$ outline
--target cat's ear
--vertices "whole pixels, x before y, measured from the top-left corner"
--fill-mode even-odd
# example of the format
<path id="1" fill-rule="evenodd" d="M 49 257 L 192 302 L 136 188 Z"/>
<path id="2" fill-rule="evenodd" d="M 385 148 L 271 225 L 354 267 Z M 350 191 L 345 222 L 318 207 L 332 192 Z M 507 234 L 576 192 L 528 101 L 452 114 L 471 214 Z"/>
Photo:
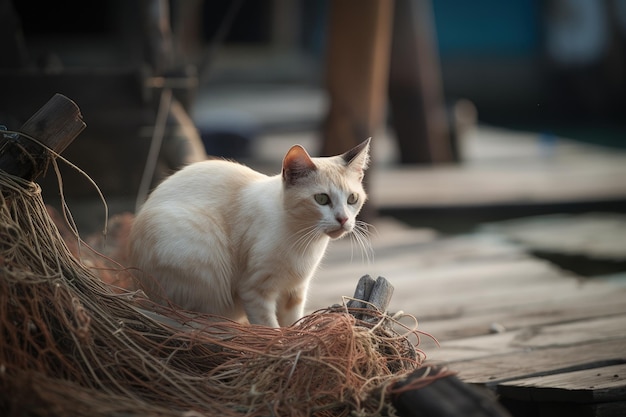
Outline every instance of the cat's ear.
<path id="1" fill-rule="evenodd" d="M 309 155 L 303 147 L 299 145 L 293 145 L 284 157 L 282 171 L 283 180 L 288 184 L 293 185 L 299 179 L 308 175 L 317 168 Z"/>
<path id="2" fill-rule="evenodd" d="M 370 144 L 371 138 L 369 138 L 360 144 L 341 155 L 347 166 L 359 173 L 362 177 L 364 173 L 368 166 L 370 159 L 369 154 Z"/>

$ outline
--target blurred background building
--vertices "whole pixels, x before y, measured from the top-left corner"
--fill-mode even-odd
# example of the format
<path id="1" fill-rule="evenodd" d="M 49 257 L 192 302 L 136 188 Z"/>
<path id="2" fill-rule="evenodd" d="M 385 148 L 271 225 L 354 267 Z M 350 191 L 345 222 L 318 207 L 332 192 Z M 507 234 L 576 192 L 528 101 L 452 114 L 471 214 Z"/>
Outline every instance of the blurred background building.
<path id="1" fill-rule="evenodd" d="M 324 128 L 331 105 L 327 87 L 333 10 L 346 0 L 162 0 L 87 2 L 77 1 L 1 0 L 0 27 L 2 34 L 0 123 L 15 130 L 56 91 L 73 99 L 82 109 L 88 128 L 67 151 L 65 156 L 87 170 L 111 200 L 137 195 L 155 129 L 164 85 L 174 92 L 155 180 L 189 161 L 207 154 L 245 159 L 255 158 L 255 139 L 276 132 L 320 131 L 318 153 L 324 153 Z M 396 163 L 464 162 L 456 147 L 455 105 L 462 102 L 477 115 L 477 123 L 539 133 L 547 140 L 556 136 L 626 149 L 626 2 L 622 0 L 474 0 L 395 0 L 395 24 L 390 22 L 394 43 L 399 37 L 400 26 L 414 31 L 402 36 L 418 45 L 415 60 L 423 73 L 414 94 L 432 87 L 445 108 L 452 152 L 447 158 L 412 158 L 402 145 L 408 140 L 397 140 Z M 391 138 L 401 121 L 393 102 L 380 104 Z M 352 1 L 355 19 L 344 22 L 346 30 L 372 31 L 372 27 L 359 20 L 363 2 Z M 86 181 L 68 179 L 69 198 L 94 195 Z M 393 82 L 394 66 L 412 65 L 411 42 L 403 43 L 399 61 L 392 60 L 390 75 Z M 381 5 L 392 7 L 394 2 L 381 0 Z"/>

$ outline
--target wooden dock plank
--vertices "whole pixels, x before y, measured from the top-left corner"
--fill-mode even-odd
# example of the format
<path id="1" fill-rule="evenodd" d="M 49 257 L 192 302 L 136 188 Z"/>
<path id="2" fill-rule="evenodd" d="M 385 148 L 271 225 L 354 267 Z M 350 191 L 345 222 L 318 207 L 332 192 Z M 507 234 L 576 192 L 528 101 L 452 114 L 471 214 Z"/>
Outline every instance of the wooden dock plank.
<path id="1" fill-rule="evenodd" d="M 395 222 L 384 221 L 375 225 L 379 233 L 371 239 L 374 255 L 372 260 L 362 259 L 360 249 L 347 239 L 332 242 L 311 286 L 310 301 L 309 305 L 311 309 L 323 308 L 329 303 L 339 302 L 339 295 L 351 295 L 357 280 L 361 275 L 384 276 L 389 279 L 394 286 L 403 285 L 406 293 L 412 296 L 419 293 L 420 285 L 433 285 L 433 291 L 440 292 L 442 283 L 438 283 L 438 278 L 424 279 L 420 276 L 427 272 L 447 276 L 450 268 L 455 269 L 457 274 L 464 274 L 462 263 L 486 264 L 485 260 L 502 259 L 514 259 L 527 256 L 516 245 L 506 244 L 492 237 L 480 238 L 452 238 L 441 241 L 434 232 L 428 230 L 410 229 Z M 390 309 L 404 309 L 402 305 L 396 305 L 399 295 L 395 294 Z M 386 239 L 388 233 L 392 235 L 392 239 Z"/>
<path id="2" fill-rule="evenodd" d="M 522 132 L 481 125 L 467 132 L 460 142 L 463 163 L 431 166 L 399 166 L 393 163 L 398 160 L 398 150 L 391 131 L 382 133 L 374 138 L 373 156 L 374 166 L 370 179 L 370 198 L 379 209 L 418 209 L 438 207 L 468 207 L 518 204 L 523 205 L 600 201 L 626 200 L 626 158 L 626 152 L 560 138 L 548 150 L 536 132 Z M 301 134 L 287 132 L 283 134 L 272 133 L 259 138 L 258 150 L 265 163 L 271 161 L 271 172 L 275 172 L 283 154 L 276 149 L 286 150 L 294 143 L 300 143 L 309 149 L 315 149 L 318 138 L 314 131 Z"/>
<path id="3" fill-rule="evenodd" d="M 376 200 L 386 207 L 402 208 L 425 207 L 449 207 L 508 204 L 525 204 L 570 202 L 594 200 L 599 201 L 626 198 L 626 183 L 617 179 L 626 176 L 626 167 L 622 158 L 620 161 L 591 164 L 586 164 L 583 168 L 574 165 L 568 166 L 540 165 L 530 168 L 524 164 L 512 167 L 498 166 L 444 166 L 433 168 L 424 168 L 416 167 L 391 169 L 372 178 L 373 187 L 376 191 Z"/>
<path id="4" fill-rule="evenodd" d="M 517 338 L 512 342 L 517 346 L 524 348 L 548 348 L 593 343 L 597 341 L 616 340 L 626 340 L 626 314 L 612 316 L 592 319 L 586 318 L 583 320 L 546 326 L 528 327 L 520 331 Z"/>
<path id="5" fill-rule="evenodd" d="M 441 347 L 429 350 L 429 359 L 453 364 L 508 354 L 524 352 L 532 350 L 590 344 L 600 341 L 626 340 L 626 312 L 619 315 L 592 319 L 584 318 L 574 322 L 526 326 L 515 331 L 442 341 Z"/>
<path id="6" fill-rule="evenodd" d="M 483 225 L 480 229 L 484 232 L 497 234 L 519 242 L 534 251 L 551 252 L 567 255 L 575 255 L 586 256 L 593 259 L 616 260 L 626 260 L 626 215 L 617 213 L 596 213 L 572 214 L 558 214 L 528 217 L 520 219 L 497 222 Z"/>
<path id="7" fill-rule="evenodd" d="M 561 272 L 547 263 L 526 258 L 506 260 L 498 259 L 490 259 L 479 262 L 471 260 L 433 265 L 424 264 L 418 255 L 408 254 L 401 256 L 391 257 L 372 266 L 362 265 L 353 266 L 347 265 L 327 269 L 323 267 L 313 284 L 312 292 L 316 295 L 325 294 L 329 295 L 341 293 L 340 286 L 345 286 L 351 273 L 374 275 L 378 273 L 389 279 L 397 290 L 390 308 L 419 315 L 422 319 L 459 317 L 470 312 L 495 311 L 501 309 L 510 309 L 517 305 L 521 306 L 564 297 L 569 294 L 580 292 L 581 284 L 574 280 L 563 276 Z"/>
<path id="8" fill-rule="evenodd" d="M 540 298 L 531 302 L 494 311 L 486 308 L 482 311 L 462 311 L 455 317 L 444 317 L 431 319 L 427 316 L 419 315 L 423 327 L 435 335 L 441 341 L 488 334 L 493 331 L 504 330 L 514 330 L 527 327 L 601 317 L 618 313 L 626 313 L 626 288 L 595 284 L 576 289 L 570 289 L 556 296 L 552 299 Z"/>
<path id="9" fill-rule="evenodd" d="M 553 374 L 576 370 L 626 362 L 625 339 L 620 339 L 562 347 L 539 349 L 520 349 L 512 353 L 480 358 L 474 360 L 455 362 L 453 368 L 459 372 L 459 376 L 465 381 L 480 384 L 488 385 L 535 376 Z"/>
<path id="10" fill-rule="evenodd" d="M 626 364 L 616 365 L 550 375 L 521 379 L 502 383 L 498 385 L 498 393 L 512 399 L 526 401 L 549 401 L 582 403 L 620 401 L 626 400 Z"/>
<path id="11" fill-rule="evenodd" d="M 623 365 L 626 361 L 626 281 L 613 277 L 586 279 L 564 270 L 548 261 L 534 257 L 521 246 L 504 240 L 496 234 L 476 234 L 452 237 L 395 230 L 403 240 L 397 244 L 382 237 L 390 225 L 382 225 L 379 236 L 372 239 L 374 262 L 349 261 L 352 249 L 349 240 L 334 243 L 311 289 L 312 305 L 323 300 L 337 302 L 337 293 L 350 295 L 358 276 L 365 274 L 385 276 L 395 288 L 389 311 L 401 310 L 417 316 L 419 329 L 435 336 L 441 343 L 440 349 L 427 337 L 422 338 L 420 347 L 427 353 L 429 363 L 445 363 L 465 381 L 488 386 L 496 390 L 505 383 L 510 391 L 518 388 L 528 390 L 543 377 L 545 401 L 538 407 L 534 398 L 529 403 L 534 411 L 526 414 L 548 413 L 552 415 L 610 416 L 623 411 L 621 393 L 624 383 L 598 377 L 598 368 Z M 608 393 L 591 392 L 584 395 L 595 395 L 596 402 L 586 402 L 580 408 L 572 408 L 567 401 L 558 403 L 563 386 L 569 379 L 584 376 L 579 382 L 601 389 L 616 389 Z M 505 399 L 525 403 L 532 394 L 527 392 Z"/>
<path id="12" fill-rule="evenodd" d="M 401 310 L 418 316 L 422 328 L 442 341 L 456 338 L 487 334 L 493 330 L 492 325 L 497 324 L 509 329 L 580 319 L 586 316 L 597 317 L 625 310 L 626 286 L 608 288 L 599 280 L 580 280 L 546 262 L 526 255 L 517 246 L 508 246 L 496 241 L 466 237 L 424 241 L 422 235 L 416 243 L 406 238 L 397 251 L 391 244 L 379 259 L 372 263 L 340 261 L 348 254 L 349 242 L 332 242 L 340 245 L 331 256 L 336 258 L 322 267 L 312 285 L 310 307 L 314 309 L 342 301 L 338 295 L 352 295 L 356 278 L 364 274 L 385 276 L 397 289 L 390 306 L 391 311 Z M 374 242 L 376 254 L 383 244 Z"/>
<path id="13" fill-rule="evenodd" d="M 585 417 L 623 417 L 626 413 L 626 402 L 622 401 L 594 403 L 576 403 L 547 401 L 543 402 L 531 401 L 522 401 L 514 400 L 501 396 L 500 401 L 517 417 Z"/>

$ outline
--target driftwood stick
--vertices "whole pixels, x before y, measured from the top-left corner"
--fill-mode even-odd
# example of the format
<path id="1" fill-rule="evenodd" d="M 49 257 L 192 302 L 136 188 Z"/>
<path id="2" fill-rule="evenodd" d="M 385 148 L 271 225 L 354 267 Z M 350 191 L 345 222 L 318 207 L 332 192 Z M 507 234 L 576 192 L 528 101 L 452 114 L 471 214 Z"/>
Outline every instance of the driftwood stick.
<path id="1" fill-rule="evenodd" d="M 358 283 L 352 300 L 349 300 L 347 304 L 349 308 L 366 308 L 367 304 L 363 301 L 369 300 L 372 290 L 375 284 L 375 280 L 369 275 L 365 275 L 360 278 Z"/>
<path id="2" fill-rule="evenodd" d="M 379 276 L 376 281 L 373 287 L 368 301 L 372 305 L 379 309 L 380 311 L 384 312 L 386 311 L 391 300 L 393 294 L 394 288 L 386 278 Z"/>
<path id="3" fill-rule="evenodd" d="M 347 304 L 348 308 L 363 309 L 376 309 L 383 312 L 386 311 L 392 297 L 394 288 L 384 277 L 379 277 L 375 280 L 368 275 L 364 275 L 359 281 L 355 290 L 354 297 Z M 365 319 L 367 314 L 353 313 L 359 319 Z"/>
<path id="4" fill-rule="evenodd" d="M 70 99 L 60 94 L 55 94 L 51 99 L 23 124 L 19 131 L 36 139 L 44 145 L 57 153 L 61 153 L 78 135 L 87 126 L 82 119 L 79 107 Z M 52 156 L 48 150 L 32 140 L 19 134 L 16 138 L 4 138 L 5 143 L 0 142 L 0 169 L 12 175 L 18 176 L 28 180 L 33 180 L 45 172 Z"/>

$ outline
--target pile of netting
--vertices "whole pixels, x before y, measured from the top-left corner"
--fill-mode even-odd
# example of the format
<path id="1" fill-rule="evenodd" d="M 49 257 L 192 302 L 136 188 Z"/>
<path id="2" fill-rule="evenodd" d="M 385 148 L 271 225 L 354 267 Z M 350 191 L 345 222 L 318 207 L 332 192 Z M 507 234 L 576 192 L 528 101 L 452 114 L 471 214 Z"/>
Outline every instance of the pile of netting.
<path id="1" fill-rule="evenodd" d="M 38 185 L 0 172 L 0 414 L 27 416 L 201 416 L 316 415 L 321 416 L 374 415 L 390 412 L 390 398 L 394 393 L 394 384 L 421 365 L 424 354 L 417 349 L 419 331 L 375 310 L 366 309 L 366 320 L 357 319 L 345 305 L 332 307 L 305 317 L 294 326 L 278 329 L 246 325 L 183 312 L 151 303 L 140 291 L 115 291 L 71 254 L 46 210 Z"/>

